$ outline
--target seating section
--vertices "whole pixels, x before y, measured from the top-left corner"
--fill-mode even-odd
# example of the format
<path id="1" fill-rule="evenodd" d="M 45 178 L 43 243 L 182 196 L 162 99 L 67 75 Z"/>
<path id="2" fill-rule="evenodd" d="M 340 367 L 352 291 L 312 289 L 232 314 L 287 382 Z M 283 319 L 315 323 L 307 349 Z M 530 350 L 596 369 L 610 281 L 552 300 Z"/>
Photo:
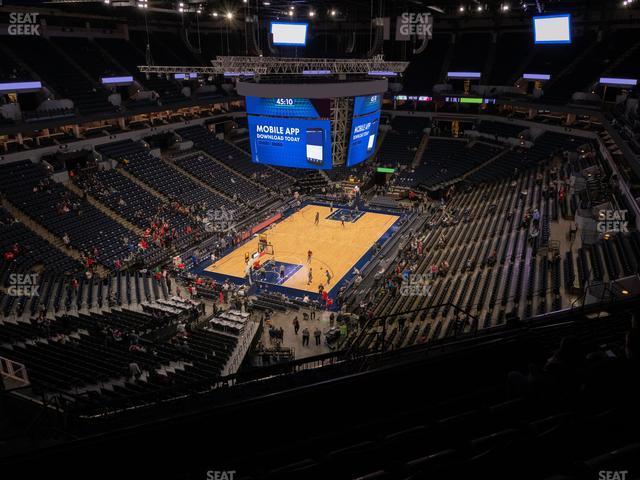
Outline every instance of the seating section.
<path id="1" fill-rule="evenodd" d="M 395 166 L 400 165 L 410 165 L 414 158 L 423 135 L 423 131 L 429 124 L 429 120 L 424 118 L 414 118 L 398 116 L 391 121 L 392 130 L 387 132 L 378 152 L 377 161 L 383 165 Z"/>
<path id="2" fill-rule="evenodd" d="M 496 137 L 511 138 L 519 138 L 521 133 L 527 129 L 521 125 L 499 122 L 483 120 L 474 125 L 474 130 L 484 134 L 491 135 Z"/>
<path id="3" fill-rule="evenodd" d="M 0 265 L 0 285 L 7 285 L 11 273 L 24 274 L 33 272 L 35 267 L 40 265 L 45 273 L 55 273 L 60 274 L 68 272 L 72 273 L 78 271 L 81 267 L 80 263 L 70 257 L 30 230 L 26 226 L 19 222 L 5 210 L 0 208 L 0 255 L 11 252 L 10 259 L 6 256 Z"/>
<path id="4" fill-rule="evenodd" d="M 204 127 L 200 126 L 184 127 L 175 131 L 185 140 L 191 140 L 197 148 L 207 153 L 212 157 L 246 177 L 258 182 L 275 191 L 282 192 L 293 186 L 293 182 L 290 176 L 284 174 L 277 170 L 264 165 L 252 163 L 249 153 L 249 147 L 248 142 L 243 145 L 246 153 L 226 142 L 218 139 Z"/>
<path id="5" fill-rule="evenodd" d="M 515 150 L 498 157 L 466 178 L 467 183 L 457 184 L 454 198 L 428 205 L 425 214 L 410 227 L 414 233 L 391 265 L 385 265 L 385 272 L 397 270 L 424 276 L 427 290 L 421 295 L 402 295 L 402 281 L 388 273 L 382 279 L 371 279 L 375 288 L 369 296 L 366 312 L 376 318 L 423 309 L 420 313 L 409 315 L 401 322 L 398 316 L 391 317 L 387 325 L 385 343 L 392 348 L 453 337 L 479 329 L 504 325 L 509 314 L 524 318 L 565 308 L 576 298 L 576 287 L 571 280 L 578 276 L 583 287 L 591 279 L 617 279 L 637 271 L 640 257 L 636 250 L 637 234 L 614 236 L 593 245 L 585 245 L 583 256 L 567 255 L 570 250 L 569 242 L 559 242 L 558 238 L 567 238 L 575 210 L 564 191 L 564 179 L 603 162 L 596 158 L 573 158 L 558 169 L 551 161 L 552 155 L 574 151 L 585 142 L 569 135 L 547 132 L 537 138 L 533 147 L 526 152 Z M 461 145 L 459 152 L 467 153 L 471 150 L 461 141 L 429 138 L 424 164 L 429 165 L 429 152 L 440 152 L 440 168 L 449 168 L 455 163 L 448 155 L 452 144 Z M 378 349 L 382 342 L 376 324 L 357 337 L 351 335 L 346 343 L 365 349 Z M 490 158 L 495 147 L 478 143 Z M 350 308 L 361 313 L 362 305 L 355 301 Z M 417 243 L 422 243 L 422 255 L 417 254 Z M 455 310 L 454 305 L 465 309 L 464 313 Z"/>
<path id="6" fill-rule="evenodd" d="M 167 196 L 170 200 L 192 209 L 195 212 L 205 213 L 210 210 L 224 208 L 231 212 L 239 209 L 232 202 L 195 182 L 158 158 L 154 158 L 142 144 L 128 140 L 98 146 L 97 151 L 102 155 L 119 161 L 126 170 L 159 192 Z M 242 208 L 238 213 L 242 215 Z"/>
<path id="7" fill-rule="evenodd" d="M 573 136 L 559 134 L 552 132 L 545 132 L 535 140 L 534 145 L 530 148 L 516 148 L 508 152 L 497 160 L 477 170 L 468 177 L 467 180 L 474 183 L 489 181 L 496 178 L 501 178 L 511 175 L 515 172 L 519 172 L 536 165 L 543 160 L 549 159 L 552 154 L 566 148 L 575 150 L 584 140 Z"/>
<path id="8" fill-rule="evenodd" d="M 57 237 L 61 238 L 67 233 L 71 246 L 95 258 L 99 263 L 111 267 L 116 260 L 124 261 L 136 258 L 154 257 L 157 252 L 151 247 L 148 252 L 133 253 L 120 242 L 113 240 L 125 237 L 135 238 L 135 234 L 98 210 L 59 184 L 50 179 L 44 166 L 35 164 L 28 160 L 0 166 L 0 189 L 10 202 Z"/>
<path id="9" fill-rule="evenodd" d="M 185 156 L 175 158 L 176 164 L 193 175 L 197 176 L 215 189 L 224 193 L 234 199 L 234 203 L 245 205 L 252 208 L 263 208 L 273 200 L 273 196 L 262 187 L 247 180 L 203 153 L 196 152 Z"/>
<path id="10" fill-rule="evenodd" d="M 407 172 L 400 174 L 396 183 L 397 186 L 403 186 L 414 187 L 420 185 L 427 187 L 433 187 L 459 178 L 467 172 L 480 165 L 497 155 L 503 150 L 499 147 L 494 147 L 484 143 L 474 142 L 470 145 L 463 141 L 430 138 L 426 149 L 418 167 Z"/>
<path id="11" fill-rule="evenodd" d="M 77 178 L 77 182 L 88 194 L 114 211 L 128 221 L 141 228 L 152 230 L 154 235 L 158 235 L 157 240 L 161 245 L 167 247 L 184 245 L 188 238 L 198 227 L 195 219 L 190 218 L 186 210 L 175 203 L 171 204 L 163 201 L 140 186 L 116 170 L 107 170 L 86 174 Z M 161 226 L 167 225 L 166 229 Z"/>

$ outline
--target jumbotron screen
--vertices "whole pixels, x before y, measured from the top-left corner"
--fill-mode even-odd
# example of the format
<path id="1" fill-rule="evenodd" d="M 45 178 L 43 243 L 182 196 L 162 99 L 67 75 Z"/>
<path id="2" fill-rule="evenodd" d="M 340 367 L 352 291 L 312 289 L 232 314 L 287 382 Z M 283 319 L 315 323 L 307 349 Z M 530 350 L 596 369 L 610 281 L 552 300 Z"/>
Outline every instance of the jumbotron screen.
<path id="1" fill-rule="evenodd" d="M 329 99 L 274 98 L 246 97 L 249 133 L 251 145 L 252 162 L 284 167 L 301 168 L 330 169 L 332 165 L 331 123 L 329 118 Z"/>
<path id="2" fill-rule="evenodd" d="M 375 151 L 377 137 L 379 124 L 381 103 L 382 95 L 372 95 L 356 97 L 354 101 L 354 113 L 350 132 L 348 153 L 346 164 L 348 168 L 364 161 L 370 157 Z"/>

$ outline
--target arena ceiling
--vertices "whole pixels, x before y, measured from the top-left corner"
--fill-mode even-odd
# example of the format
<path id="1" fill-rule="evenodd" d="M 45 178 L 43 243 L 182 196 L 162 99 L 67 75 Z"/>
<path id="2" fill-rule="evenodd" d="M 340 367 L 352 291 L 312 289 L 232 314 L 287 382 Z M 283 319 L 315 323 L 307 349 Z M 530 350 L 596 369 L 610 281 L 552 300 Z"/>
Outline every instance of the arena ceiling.
<path id="1" fill-rule="evenodd" d="M 198 14 L 206 16 L 216 13 L 219 17 L 230 13 L 236 17 L 258 13 L 264 16 L 298 19 L 312 17 L 318 20 L 349 21 L 358 21 L 377 16 L 395 16 L 405 11 L 420 12 L 428 11 L 437 16 L 483 15 L 489 17 L 493 15 L 533 15 L 543 12 L 567 11 L 577 13 L 588 9 L 592 11 L 610 7 L 621 8 L 622 0 L 245 0 L 48 0 L 4 0 L 3 5 L 22 5 L 37 6 L 99 14 L 110 13 L 115 16 L 126 16 L 140 9 L 153 13 Z"/>

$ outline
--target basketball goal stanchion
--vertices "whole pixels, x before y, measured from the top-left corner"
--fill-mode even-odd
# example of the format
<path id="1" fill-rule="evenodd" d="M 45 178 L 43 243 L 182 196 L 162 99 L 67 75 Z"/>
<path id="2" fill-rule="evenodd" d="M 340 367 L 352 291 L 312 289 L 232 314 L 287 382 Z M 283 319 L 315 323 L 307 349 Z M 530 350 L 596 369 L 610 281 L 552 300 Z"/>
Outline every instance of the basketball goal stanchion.
<path id="1" fill-rule="evenodd" d="M 275 256 L 273 246 L 268 240 L 266 234 L 259 235 L 258 250 L 252 253 L 247 252 L 245 255 L 245 263 L 246 261 L 245 274 L 251 286 L 252 284 L 252 274 L 261 268 L 270 260 L 275 263 Z"/>

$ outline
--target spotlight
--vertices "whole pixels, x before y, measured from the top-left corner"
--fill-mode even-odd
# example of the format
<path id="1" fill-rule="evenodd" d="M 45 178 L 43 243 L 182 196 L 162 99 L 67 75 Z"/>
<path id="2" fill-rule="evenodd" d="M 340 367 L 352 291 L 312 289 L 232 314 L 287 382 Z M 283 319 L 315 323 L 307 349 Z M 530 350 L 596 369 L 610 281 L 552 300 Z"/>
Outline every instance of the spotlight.
<path id="1" fill-rule="evenodd" d="M 506 3 L 502 5 L 502 11 L 504 12 L 508 12 L 510 9 L 510 5 Z"/>
<path id="2" fill-rule="evenodd" d="M 227 19 L 232 20 L 234 16 L 232 12 L 228 12 L 226 15 Z"/>
<path id="3" fill-rule="evenodd" d="M 212 16 L 214 17 L 218 17 L 218 12 L 212 12 Z"/>
<path id="4" fill-rule="evenodd" d="M 315 15 L 315 11 L 311 10 L 309 13 L 309 17 L 314 17 Z"/>
<path id="5" fill-rule="evenodd" d="M 462 13 L 465 11 L 465 7 L 461 5 L 458 10 L 461 14 Z"/>
<path id="6" fill-rule="evenodd" d="M 288 14 L 289 16 L 293 16 L 294 13 L 293 10 L 289 10 Z"/>
<path id="7" fill-rule="evenodd" d="M 337 13 L 336 10 L 332 10 L 331 9 L 330 14 L 332 17 L 336 16 Z"/>
<path id="8" fill-rule="evenodd" d="M 624 295 L 629 295 L 630 292 L 626 289 L 624 289 L 620 292 Z"/>
<path id="9" fill-rule="evenodd" d="M 478 5 L 477 7 L 477 11 L 480 12 L 484 11 L 483 10 L 483 6 L 482 5 Z"/>

